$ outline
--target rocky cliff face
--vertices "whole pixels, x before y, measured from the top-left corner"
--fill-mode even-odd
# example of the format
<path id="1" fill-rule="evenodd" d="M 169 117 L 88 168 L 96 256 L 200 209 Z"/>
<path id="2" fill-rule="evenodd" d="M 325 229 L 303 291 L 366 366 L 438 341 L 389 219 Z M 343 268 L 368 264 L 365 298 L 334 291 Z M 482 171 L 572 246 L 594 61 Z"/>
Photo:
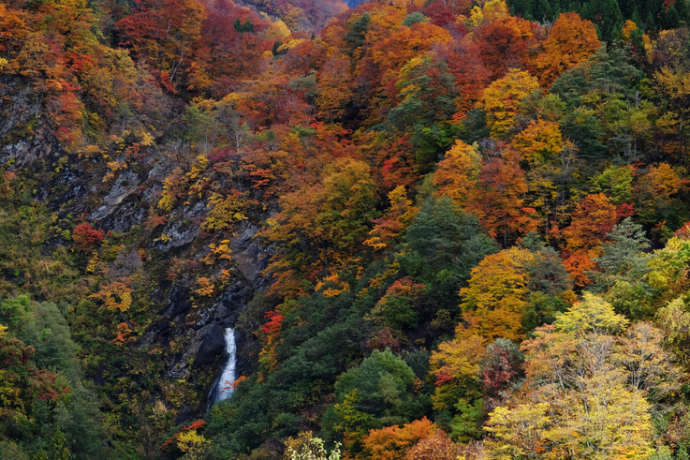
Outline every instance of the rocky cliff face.
<path id="1" fill-rule="evenodd" d="M 205 374 L 204 386 L 211 388 L 222 370 L 222 364 L 226 361 L 224 334 L 225 328 L 235 326 L 240 314 L 244 312 L 255 294 L 266 288 L 269 283 L 268 278 L 262 274 L 270 255 L 270 250 L 261 246 L 254 237 L 259 228 L 247 223 L 231 241 L 236 268 L 231 282 L 208 308 L 199 311 L 196 321 L 192 324 L 186 324 L 185 319 L 192 309 L 189 289 L 179 285 L 172 285 L 166 289 L 165 307 L 158 322 L 152 326 L 141 343 L 148 345 L 155 343 L 164 344 L 174 338 L 185 342 L 181 353 L 171 358 L 168 364 L 168 378 L 173 379 L 188 379 L 200 374 Z M 248 353 L 253 347 L 254 338 L 251 332 L 238 326 L 236 330 L 237 354 L 237 375 L 247 375 L 252 369 L 252 361 Z M 210 393 L 206 398 L 213 398 Z"/>
<path id="2" fill-rule="evenodd" d="M 38 94 L 28 80 L 14 76 L 1 76 L 0 84 L 0 163 L 4 164 L 11 163 L 18 167 L 23 167 L 41 160 L 56 160 L 63 152 L 44 116 L 45 110 L 43 98 Z"/>
<path id="3" fill-rule="evenodd" d="M 196 261 L 208 253 L 208 235 L 203 232 L 200 224 L 208 209 L 205 196 L 192 203 L 180 202 L 165 216 L 166 223 L 155 231 L 148 230 L 146 224 L 159 199 L 163 181 L 176 165 L 154 145 L 143 161 L 135 162 L 106 182 L 104 162 L 81 157 L 78 153 L 69 154 L 61 147 L 44 115 L 43 102 L 28 82 L 16 77 L 1 77 L 0 82 L 0 165 L 35 182 L 32 199 L 46 203 L 59 221 L 71 222 L 83 220 L 117 237 L 123 242 L 118 254 L 107 266 L 105 278 L 117 279 L 142 273 L 149 286 L 146 302 L 151 306 L 141 317 L 148 326 L 129 346 L 145 352 L 162 349 L 162 363 L 158 363 L 165 372 L 156 378 L 173 386 L 184 380 L 186 391 L 177 415 L 180 422 L 201 415 L 208 405 L 209 390 L 220 373 L 225 358 L 224 329 L 234 325 L 255 294 L 264 290 L 270 281 L 263 273 L 271 253 L 256 237 L 259 228 L 249 219 L 228 232 L 232 254 L 229 280 L 221 292 L 197 305 L 192 302 L 195 277 L 186 272 L 176 280 L 168 280 L 164 272 L 174 259 Z M 254 345 L 253 332 L 239 327 L 237 331 L 238 376 L 251 372 L 252 360 L 249 354 Z M 56 238 L 50 244 L 54 246 L 72 246 L 66 238 Z"/>

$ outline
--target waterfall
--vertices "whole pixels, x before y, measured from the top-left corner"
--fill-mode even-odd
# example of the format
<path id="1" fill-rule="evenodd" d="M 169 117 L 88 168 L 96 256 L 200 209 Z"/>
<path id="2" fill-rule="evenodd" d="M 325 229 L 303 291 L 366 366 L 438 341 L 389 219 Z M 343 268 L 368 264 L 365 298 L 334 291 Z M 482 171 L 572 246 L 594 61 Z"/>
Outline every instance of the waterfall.
<path id="1" fill-rule="evenodd" d="M 231 396 L 234 390 L 232 386 L 236 378 L 235 374 L 236 362 L 236 346 L 234 328 L 226 328 L 224 334 L 226 350 L 228 357 L 221 376 L 218 382 L 216 392 L 216 402 L 224 400 Z"/>

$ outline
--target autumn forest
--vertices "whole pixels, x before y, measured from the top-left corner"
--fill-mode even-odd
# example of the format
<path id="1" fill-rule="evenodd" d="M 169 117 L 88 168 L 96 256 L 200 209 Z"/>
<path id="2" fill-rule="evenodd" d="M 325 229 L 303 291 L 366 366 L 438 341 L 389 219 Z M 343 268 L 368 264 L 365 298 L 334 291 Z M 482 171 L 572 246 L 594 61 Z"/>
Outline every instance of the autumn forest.
<path id="1" fill-rule="evenodd" d="M 690 459 L 690 1 L 684 0 L 239 0 L 0 0 L 0 460 L 228 460 Z"/>

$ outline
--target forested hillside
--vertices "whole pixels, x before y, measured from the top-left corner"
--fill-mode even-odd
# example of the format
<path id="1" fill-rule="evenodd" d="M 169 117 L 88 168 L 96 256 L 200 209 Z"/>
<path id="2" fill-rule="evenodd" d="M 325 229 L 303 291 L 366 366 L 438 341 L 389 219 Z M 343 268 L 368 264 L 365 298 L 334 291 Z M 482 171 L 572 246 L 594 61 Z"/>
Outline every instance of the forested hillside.
<path id="1" fill-rule="evenodd" d="M 690 10 L 688 1 L 370 0 L 350 8 L 338 0 L 0 0 L 0 459 L 410 459 L 688 459 L 690 455 Z"/>

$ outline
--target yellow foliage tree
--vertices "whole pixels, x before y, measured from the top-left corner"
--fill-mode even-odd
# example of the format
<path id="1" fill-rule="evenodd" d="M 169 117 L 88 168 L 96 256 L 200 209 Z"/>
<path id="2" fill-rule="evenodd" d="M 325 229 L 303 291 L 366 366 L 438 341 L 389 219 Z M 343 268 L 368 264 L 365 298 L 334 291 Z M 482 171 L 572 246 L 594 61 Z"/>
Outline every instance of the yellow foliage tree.
<path id="1" fill-rule="evenodd" d="M 557 459 L 566 458 L 611 459 L 646 458 L 652 451 L 651 403 L 645 398 L 672 394 L 679 386 L 671 381 L 678 373 L 669 356 L 661 347 L 661 332 L 648 324 L 640 323 L 626 331 L 627 319 L 616 313 L 611 305 L 595 295 L 585 293 L 583 299 L 557 318 L 554 324 L 538 328 L 532 339 L 524 342 L 521 348 L 526 357 L 525 367 L 526 379 L 524 386 L 506 406 L 496 408 L 490 415 L 486 427 L 490 435 L 486 442 L 487 452 L 491 458 L 534 458 Z M 667 373 L 670 379 L 659 378 Z"/>
<path id="2" fill-rule="evenodd" d="M 436 187 L 435 195 L 440 196 L 447 195 L 459 206 L 464 206 L 467 198 L 479 179 L 481 164 L 481 156 L 476 146 L 471 146 L 460 140 L 456 140 L 454 146 L 446 152 L 444 159 L 439 162 L 438 167 L 433 176 L 433 183 Z"/>
<path id="3" fill-rule="evenodd" d="M 509 16 L 509 11 L 505 0 L 487 0 L 481 5 L 474 5 L 471 10 L 469 18 L 464 22 L 471 27 L 477 27 L 483 24 L 492 22 Z"/>
<path id="4" fill-rule="evenodd" d="M 194 291 L 197 295 L 205 297 L 212 296 L 215 292 L 215 287 L 213 281 L 206 277 L 201 276 L 197 278 L 197 287 Z"/>
<path id="5" fill-rule="evenodd" d="M 209 441 L 202 435 L 193 429 L 177 434 L 177 446 L 184 454 L 181 459 L 188 460 L 199 460 L 204 459 L 209 446 Z"/>
<path id="6" fill-rule="evenodd" d="M 455 336 L 452 340 L 443 342 L 439 345 L 438 349 L 431 354 L 429 373 L 434 376 L 436 388 L 432 399 L 434 408 L 438 410 L 450 409 L 454 407 L 457 402 L 458 390 L 474 382 L 479 377 L 480 365 L 485 353 L 485 339 L 477 335 L 472 327 L 466 328 L 462 323 L 456 327 Z"/>
<path id="7" fill-rule="evenodd" d="M 296 438 L 290 437 L 285 441 L 286 449 L 282 460 L 340 460 L 340 443 L 336 443 L 332 450 L 329 453 L 326 449 L 324 440 L 313 435 L 312 431 L 300 432 Z"/>
<path id="8" fill-rule="evenodd" d="M 532 120 L 524 130 L 516 135 L 512 141 L 512 145 L 520 154 L 520 159 L 532 167 L 536 167 L 558 158 L 563 150 L 564 142 L 558 123 L 544 120 Z"/>
<path id="9" fill-rule="evenodd" d="M 459 293 L 462 299 L 461 306 L 463 313 L 463 318 L 475 327 L 478 334 L 487 339 L 492 339 L 501 337 L 519 341 L 523 335 L 521 320 L 528 303 L 528 289 L 529 275 L 526 268 L 526 264 L 533 259 L 532 253 L 524 249 L 514 247 L 485 257 L 471 272 L 471 276 L 467 287 L 461 289 Z"/>
<path id="10" fill-rule="evenodd" d="M 418 208 L 414 206 L 411 200 L 407 198 L 407 193 L 404 186 L 400 185 L 387 194 L 389 199 L 390 207 L 384 216 L 374 221 L 376 225 L 369 233 L 369 238 L 363 243 L 377 250 L 382 249 L 388 246 L 401 234 L 404 229 L 414 218 L 418 212 Z"/>
<path id="11" fill-rule="evenodd" d="M 243 200 L 239 191 L 234 190 L 226 196 L 219 193 L 213 192 L 209 199 L 209 205 L 212 207 L 202 225 L 205 231 L 220 231 L 228 229 L 235 223 L 243 221 L 247 219 L 245 212 L 246 204 Z"/>
<path id="12" fill-rule="evenodd" d="M 560 199 L 562 190 L 558 185 L 558 181 L 564 173 L 564 165 L 568 164 L 568 156 L 574 152 L 575 146 L 564 139 L 558 123 L 541 119 L 531 121 L 528 126 L 514 137 L 511 143 L 511 148 L 518 152 L 521 164 L 527 169 L 526 175 L 529 193 L 527 203 L 538 211 L 539 215 L 546 219 L 545 226 L 547 226 L 549 218 L 554 218 L 563 206 Z"/>
<path id="13" fill-rule="evenodd" d="M 159 209 L 166 212 L 170 212 L 177 201 L 178 187 L 182 171 L 179 167 L 174 170 L 172 174 L 164 179 L 162 193 L 157 205 Z"/>
<path id="14" fill-rule="evenodd" d="M 525 71 L 511 69 L 506 75 L 490 84 L 483 92 L 478 106 L 486 112 L 487 123 L 492 137 L 501 138 L 506 136 L 513 127 L 515 118 L 521 101 L 533 92 L 540 88 L 538 80 Z"/>
<path id="15" fill-rule="evenodd" d="M 132 303 L 132 290 L 128 285 L 121 281 L 114 281 L 102 287 L 97 293 L 90 295 L 91 298 L 100 300 L 107 309 L 113 311 L 118 310 L 122 312 L 128 311 Z"/>
<path id="16" fill-rule="evenodd" d="M 513 408 L 499 407 L 492 411 L 484 429 L 492 436 L 486 441 L 485 445 L 492 458 L 509 460 L 517 458 L 538 458 L 541 451 L 546 429 L 549 425 L 550 419 L 547 414 L 549 406 L 546 402 L 537 404 L 520 404 Z"/>

